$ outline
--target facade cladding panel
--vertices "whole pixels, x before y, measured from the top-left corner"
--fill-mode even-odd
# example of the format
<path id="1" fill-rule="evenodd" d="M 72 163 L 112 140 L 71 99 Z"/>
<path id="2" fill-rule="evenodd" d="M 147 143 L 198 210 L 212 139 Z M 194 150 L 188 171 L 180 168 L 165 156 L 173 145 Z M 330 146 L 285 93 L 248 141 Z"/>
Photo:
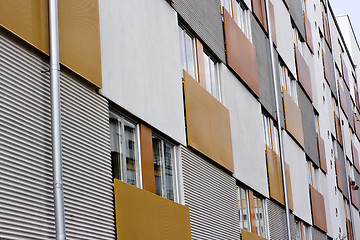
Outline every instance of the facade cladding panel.
<path id="1" fill-rule="evenodd" d="M 55 230 L 53 208 L 50 114 L 49 78 L 47 73 L 40 73 L 49 67 L 45 62 L 30 52 L 12 43 L 4 37 L 0 37 L 0 92 L 1 113 L 0 151 L 5 153 L 0 154 L 0 171 L 6 181 L 0 184 L 1 195 L 0 200 L 1 207 L 0 212 L 0 236 L 9 239 L 9 232 L 14 239 L 55 239 Z M 69 238 L 81 236 L 88 238 L 110 239 L 114 237 L 113 200 L 112 196 L 110 150 L 107 102 L 92 90 L 68 76 L 61 74 L 62 131 L 63 135 L 63 163 L 66 233 Z M 20 181 L 19 176 L 27 175 L 26 181 Z"/>
<path id="2" fill-rule="evenodd" d="M 320 167 L 319 152 L 318 153 L 317 138 L 315 126 L 315 120 L 314 109 L 312 104 L 299 85 L 297 85 L 298 104 L 301 111 L 303 131 L 304 137 L 305 152 L 306 154 L 312 161 L 317 167 Z"/>
<path id="3" fill-rule="evenodd" d="M 184 197 L 185 205 L 189 207 L 190 215 L 191 233 L 192 239 L 197 240 L 240 239 L 240 231 L 238 221 L 236 186 L 235 179 L 216 166 L 196 154 L 185 147 L 181 146 L 181 151 L 182 171 L 183 179 Z"/>
<path id="4" fill-rule="evenodd" d="M 346 199 L 349 199 L 349 195 L 347 185 L 347 178 L 346 171 L 345 167 L 346 167 L 345 163 L 344 154 L 342 149 L 340 145 L 339 144 L 335 144 L 337 145 L 337 152 L 338 158 L 337 160 L 339 164 L 337 169 L 338 171 L 338 167 L 341 173 L 341 177 L 342 187 L 343 194 Z"/>
<path id="5" fill-rule="evenodd" d="M 355 130 L 354 121 L 353 110 L 352 106 L 352 102 L 350 93 L 346 87 L 345 88 L 345 94 L 347 104 L 346 102 L 346 104 L 348 114 L 349 112 L 348 116 L 348 120 L 350 128 L 354 131 Z"/>
<path id="6" fill-rule="evenodd" d="M 209 0 L 205 1 L 201 0 L 176 0 L 173 4 L 174 9 L 178 12 L 180 16 L 194 31 L 204 42 L 211 50 L 221 61 L 225 62 L 225 58 L 224 39 L 221 14 L 220 1 L 216 0 Z"/>
<path id="7" fill-rule="evenodd" d="M 334 96 L 337 100 L 337 91 L 335 75 L 335 70 L 333 60 L 333 56 L 331 51 L 329 47 L 326 43 L 324 43 L 326 60 L 327 61 L 327 65 L 329 68 L 329 72 L 330 72 L 328 81 L 330 85 L 331 93 L 332 91 L 332 96 Z"/>
<path id="8" fill-rule="evenodd" d="M 290 8 L 290 13 L 291 17 L 300 33 L 304 40 L 305 38 L 305 26 L 303 14 L 302 4 L 302 0 L 291 0 L 290 2 L 289 0 Z"/>

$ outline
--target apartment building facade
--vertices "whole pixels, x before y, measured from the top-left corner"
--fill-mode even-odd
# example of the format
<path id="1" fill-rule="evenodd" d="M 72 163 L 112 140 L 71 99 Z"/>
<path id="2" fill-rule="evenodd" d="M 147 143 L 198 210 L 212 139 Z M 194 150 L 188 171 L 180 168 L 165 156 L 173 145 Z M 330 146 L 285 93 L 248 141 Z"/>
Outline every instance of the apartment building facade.
<path id="1" fill-rule="evenodd" d="M 348 17 L 335 17 L 328 0 L 146 0 L 141 1 L 107 0 L 59 0 L 59 18 L 62 148 L 65 225 L 67 239 L 238 239 L 311 240 L 360 239 L 360 166 L 359 162 L 360 140 L 360 107 L 358 89 L 360 51 Z M 48 2 L 41 0 L 0 0 L 0 239 L 56 239 L 52 173 L 48 14 Z"/>

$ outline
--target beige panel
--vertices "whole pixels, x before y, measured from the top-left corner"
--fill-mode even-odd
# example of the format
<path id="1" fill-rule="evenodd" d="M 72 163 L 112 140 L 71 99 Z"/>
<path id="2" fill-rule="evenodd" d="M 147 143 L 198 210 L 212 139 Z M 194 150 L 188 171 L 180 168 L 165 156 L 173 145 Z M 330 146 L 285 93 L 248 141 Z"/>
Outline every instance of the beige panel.
<path id="1" fill-rule="evenodd" d="M 230 171 L 233 172 L 234 168 L 232 147 L 230 127 L 230 118 L 228 109 L 225 107 L 185 71 L 183 71 L 185 100 L 186 120 L 188 145 L 194 148 Z"/>
<path id="2" fill-rule="evenodd" d="M 254 233 L 246 231 L 247 230 L 241 229 L 241 239 L 244 240 L 266 240 L 265 238 L 261 237 Z"/>
<path id="3" fill-rule="evenodd" d="M 291 97 L 287 92 L 283 90 L 283 99 L 285 118 L 286 129 L 296 140 L 300 145 L 303 149 L 304 147 L 304 138 L 303 133 L 302 120 L 301 111 L 294 101 L 293 101 Z"/>
<path id="4" fill-rule="evenodd" d="M 79 0 L 75 1 L 69 0 L 63 0 L 59 2 L 59 33 L 60 47 L 59 51 L 61 63 L 97 86 L 102 87 L 101 72 L 100 33 L 98 0 Z M 48 15 L 48 1 L 42 0 L 0 0 L 0 25 L 32 45 L 39 50 L 49 55 Z"/>
<path id="5" fill-rule="evenodd" d="M 152 130 L 148 127 L 143 124 L 140 124 L 140 139 L 141 153 L 141 157 L 142 175 L 143 189 L 155 193 L 155 187 L 154 166 L 153 154 L 152 135 Z"/>
<path id="6" fill-rule="evenodd" d="M 189 208 L 187 207 L 166 199 L 150 192 L 140 189 L 116 179 L 114 179 L 115 210 L 116 220 L 117 240 L 124 240 L 162 239 L 177 240 L 191 240 Z"/>

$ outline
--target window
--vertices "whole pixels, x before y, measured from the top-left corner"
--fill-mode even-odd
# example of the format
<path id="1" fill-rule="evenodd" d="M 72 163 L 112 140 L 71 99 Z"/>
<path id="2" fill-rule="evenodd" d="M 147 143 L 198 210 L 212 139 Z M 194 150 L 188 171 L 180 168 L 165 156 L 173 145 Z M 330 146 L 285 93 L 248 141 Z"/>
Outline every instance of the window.
<path id="1" fill-rule="evenodd" d="M 197 66 L 196 59 L 195 42 L 194 38 L 186 29 L 181 26 L 178 27 L 179 35 L 180 51 L 181 63 L 182 69 L 184 69 L 195 79 L 197 79 Z"/>
<path id="2" fill-rule="evenodd" d="M 307 161 L 307 166 L 308 164 L 307 171 L 307 175 L 309 184 L 319 191 L 320 191 L 319 178 L 318 180 L 319 174 L 319 169 L 316 169 L 311 161 Z"/>
<path id="3" fill-rule="evenodd" d="M 293 41 L 295 45 L 296 49 L 297 47 L 302 56 L 304 56 L 304 52 L 303 47 L 304 49 L 304 41 L 301 37 L 298 31 L 294 26 L 293 29 Z"/>
<path id="4" fill-rule="evenodd" d="M 276 154 L 280 155 L 279 142 L 279 133 L 277 128 L 273 120 L 269 117 L 264 114 L 263 115 L 263 123 L 265 139 L 265 144 L 267 144 Z"/>
<path id="5" fill-rule="evenodd" d="M 234 19 L 237 24 L 243 32 L 246 35 L 250 42 L 252 42 L 251 30 L 250 17 L 250 11 L 242 1 L 221 0 L 221 6 L 223 6 L 230 14 Z M 234 3 L 236 4 L 231 4 Z"/>
<path id="6" fill-rule="evenodd" d="M 160 138 L 155 135 L 154 134 L 152 138 L 153 150 L 154 167 L 155 185 L 155 193 L 166 198 L 170 200 L 175 200 L 175 191 L 174 187 L 175 183 L 174 164 L 174 146 Z"/>
<path id="7" fill-rule="evenodd" d="M 298 104 L 297 97 L 297 91 L 296 80 L 294 79 L 285 65 L 281 60 L 279 63 L 279 71 L 280 81 L 282 86 L 292 98 L 296 104 Z"/>
<path id="8" fill-rule="evenodd" d="M 218 72 L 218 66 L 214 58 L 213 58 L 208 54 L 205 52 L 203 53 L 204 57 L 204 68 L 205 74 L 206 88 L 208 92 L 212 94 L 215 98 L 220 99 L 219 89 Z"/>
<path id="9" fill-rule="evenodd" d="M 240 229 L 243 229 L 247 231 L 250 231 L 250 217 L 248 201 L 248 197 L 247 192 L 244 188 L 237 186 L 237 193 L 238 209 L 239 215 Z"/>
<path id="10" fill-rule="evenodd" d="M 255 195 L 254 196 L 253 200 L 254 202 L 255 213 L 256 231 L 257 235 L 264 237 L 265 237 L 265 226 L 264 213 L 263 200 Z"/>
<path id="11" fill-rule="evenodd" d="M 111 150 L 112 168 L 113 178 L 121 180 L 135 186 L 139 186 L 139 165 L 138 156 L 137 127 L 135 124 L 127 120 L 123 117 L 110 111 L 110 140 Z"/>

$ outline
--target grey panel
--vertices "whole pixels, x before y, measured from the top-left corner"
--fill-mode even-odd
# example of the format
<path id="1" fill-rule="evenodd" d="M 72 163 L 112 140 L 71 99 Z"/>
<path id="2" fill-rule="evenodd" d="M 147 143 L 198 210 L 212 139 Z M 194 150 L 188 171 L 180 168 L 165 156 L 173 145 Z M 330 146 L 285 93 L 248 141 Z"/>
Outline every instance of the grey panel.
<path id="1" fill-rule="evenodd" d="M 0 176 L 0 239 L 55 239 L 54 213 L 52 187 L 51 138 L 50 119 L 49 74 L 40 72 L 49 68 L 48 64 L 35 54 L 7 37 L 0 36 Z M 114 239 L 115 235 L 110 152 L 108 116 L 108 103 L 92 90 L 68 76 L 61 74 L 61 89 L 63 148 L 63 166 L 66 234 L 69 239 Z"/>
<path id="2" fill-rule="evenodd" d="M 314 227 L 311 227 L 311 230 L 312 240 L 326 240 L 328 239 L 326 234 L 325 234 Z"/>
<path id="3" fill-rule="evenodd" d="M 335 96 L 335 99 L 338 100 L 337 96 L 337 92 L 335 76 L 335 70 L 333 60 L 333 56 L 331 51 L 330 50 L 329 46 L 326 43 L 322 45 L 326 46 L 325 47 L 325 51 L 328 65 L 330 74 L 330 78 L 329 80 L 330 84 L 330 88 L 333 96 Z"/>
<path id="4" fill-rule="evenodd" d="M 192 239 L 214 240 L 225 239 L 239 239 L 240 235 L 237 206 L 236 184 L 235 179 L 208 161 L 200 157 L 185 147 L 181 146 L 181 155 L 185 205 L 189 207 Z"/>
<path id="5" fill-rule="evenodd" d="M 355 180 L 358 186 L 360 187 L 360 173 L 359 173 L 355 170 L 354 169 Z M 360 190 L 357 190 L 358 197 L 359 203 L 359 207 L 360 205 Z"/>
<path id="6" fill-rule="evenodd" d="M 301 110 L 303 129 L 305 149 L 306 154 L 314 164 L 318 167 L 320 167 L 320 163 L 317 142 L 317 137 L 315 125 L 314 110 L 313 106 L 309 99 L 306 95 L 303 90 L 298 83 L 297 85 L 298 105 Z"/>
<path id="7" fill-rule="evenodd" d="M 353 111 L 352 106 L 352 102 L 351 98 L 350 93 L 347 88 L 348 87 L 344 87 L 344 90 L 347 103 L 348 120 L 350 127 L 352 130 L 353 131 L 355 130 L 354 125 Z"/>
<path id="8" fill-rule="evenodd" d="M 345 166 L 346 168 L 345 162 L 344 155 L 343 151 L 341 147 L 338 143 L 336 143 L 337 147 L 337 152 L 338 158 L 340 165 L 340 169 L 342 177 L 343 187 L 343 194 L 345 198 L 349 199 L 349 195 L 347 185 L 347 178 L 346 171 Z"/>
<path id="9" fill-rule="evenodd" d="M 305 27 L 303 14 L 302 3 L 303 0 L 291 0 L 289 1 L 290 9 L 290 13 L 291 17 L 293 20 L 303 39 L 305 39 Z"/>
<path id="10" fill-rule="evenodd" d="M 287 231 L 286 216 L 285 209 L 273 201 L 268 199 L 265 201 L 267 202 L 268 214 L 269 224 L 270 240 L 288 239 L 287 238 Z"/>
<path id="11" fill-rule="evenodd" d="M 210 49 L 221 61 L 226 62 L 225 57 L 224 39 L 222 22 L 221 13 L 220 0 L 209 0 L 205 1 L 201 0 L 176 0 L 173 6 L 178 13 L 190 27 Z"/>

